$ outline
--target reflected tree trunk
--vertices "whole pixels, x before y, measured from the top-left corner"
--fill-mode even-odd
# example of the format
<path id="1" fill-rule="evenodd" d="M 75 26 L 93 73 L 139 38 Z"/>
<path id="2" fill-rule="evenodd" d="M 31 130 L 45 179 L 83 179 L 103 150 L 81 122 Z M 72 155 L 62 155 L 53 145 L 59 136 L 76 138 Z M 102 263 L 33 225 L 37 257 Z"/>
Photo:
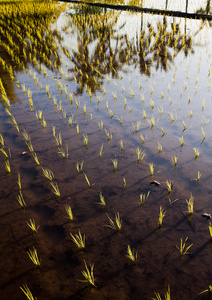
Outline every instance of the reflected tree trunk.
<path id="1" fill-rule="evenodd" d="M 186 14 L 188 10 L 188 0 L 186 0 Z"/>
<path id="2" fill-rule="evenodd" d="M 207 1 L 206 10 L 206 14 L 210 13 L 210 4 L 211 0 L 209 0 Z"/>

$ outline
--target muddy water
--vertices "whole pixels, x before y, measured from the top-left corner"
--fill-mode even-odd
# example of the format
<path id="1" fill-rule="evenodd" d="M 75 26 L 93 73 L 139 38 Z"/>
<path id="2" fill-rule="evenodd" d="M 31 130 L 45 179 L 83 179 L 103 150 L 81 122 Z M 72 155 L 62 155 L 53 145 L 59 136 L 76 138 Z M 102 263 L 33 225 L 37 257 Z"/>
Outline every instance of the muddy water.
<path id="1" fill-rule="evenodd" d="M 76 11 L 72 8 L 61 15 L 52 27 L 58 29 L 62 39 L 57 44 L 57 53 L 61 60 L 62 67 L 53 71 L 44 66 L 36 69 L 29 59 L 26 70 L 15 72 L 15 80 L 7 82 L 6 92 L 11 99 L 10 111 L 17 121 L 21 134 L 8 122 L 11 118 L 5 110 L 5 105 L 1 105 L 0 131 L 3 136 L 11 167 L 11 174 L 6 173 L 4 156 L 1 152 L 1 179 L 0 200 L 1 244 L 0 276 L 1 299 L 25 299 L 20 287 L 26 283 L 37 299 L 150 299 L 158 292 L 163 295 L 170 285 L 172 299 L 207 299 L 209 294 L 197 295 L 211 284 L 211 244 L 208 226 L 210 222 L 202 217 L 203 212 L 211 213 L 211 122 L 210 118 L 211 102 L 211 46 L 211 29 L 207 22 L 178 19 L 158 17 L 147 15 L 98 11 L 86 10 L 84 6 L 80 12 L 82 19 L 73 16 Z M 94 263 L 95 288 L 90 288 L 83 281 L 84 259 L 88 265 Z M 61 196 L 56 198 L 49 183 L 43 176 L 42 168 L 48 168 L 53 171 Z M 86 238 L 85 251 L 78 251 L 69 234 L 77 234 L 79 229 Z M 63 149 L 68 145 L 68 157 L 62 158 L 52 133 L 52 126 L 55 126 L 56 136 L 61 132 Z M 22 134 L 24 130 L 30 135 L 31 141 L 40 163 L 38 168 L 28 149 Z M 122 228 L 119 233 L 105 226 L 109 224 L 107 213 L 113 221 L 118 211 L 122 221 Z M 170 37 L 167 48 L 161 43 L 154 47 L 154 42 L 167 21 L 166 34 Z M 21 175 L 22 193 L 27 206 L 21 209 L 16 199 L 19 193 L 17 181 L 17 172 Z M 35 268 L 27 253 L 32 247 L 36 247 L 41 264 L 39 268 Z M 126 257 L 128 244 L 138 253 L 137 264 L 130 264 Z M 190 254 L 181 257 L 177 248 L 188 236 L 187 245 L 194 244 L 189 250 Z M 194 211 L 192 216 L 188 217 L 187 201 L 192 193 L 194 197 Z M 37 234 L 33 234 L 26 222 L 33 218 L 39 227 Z M 162 226 L 158 228 L 158 218 L 161 205 L 166 211 Z M 42 122 L 37 120 L 35 113 L 41 109 L 48 127 L 43 127 Z M 65 208 L 69 204 L 73 212 L 74 220 L 70 224 Z M 144 159 L 138 162 L 136 151 L 137 146 L 146 153 Z M 141 207 L 139 198 L 141 193 L 147 194 L 150 190 L 149 198 Z M 102 209 L 98 204 L 100 191 L 105 198 L 106 208 Z M 32 90 L 33 111 L 30 110 L 27 89 Z M 167 191 L 166 180 L 174 182 L 171 194 Z M 75 164 L 84 162 L 82 172 L 78 173 Z M 112 161 L 118 159 L 118 171 L 114 171 Z M 154 175 L 150 176 L 149 162 L 154 164 Z M 89 146 L 84 146 L 83 137 L 87 133 Z M 112 140 L 108 140 L 104 129 L 112 133 Z M 195 158 L 194 148 L 199 148 L 201 154 Z M 179 137 L 184 137 L 184 145 L 180 147 Z M 103 143 L 103 154 L 101 159 L 98 154 Z M 175 167 L 171 158 L 175 156 L 178 160 Z M 162 152 L 158 152 L 158 143 L 162 144 Z M 184 33 L 187 43 L 182 47 Z M 99 12 L 103 14 L 101 23 L 98 17 Z M 67 121 L 73 116 L 72 127 Z M 119 143 L 122 139 L 124 147 L 123 152 Z M 160 185 L 150 184 L 154 180 L 158 181 Z M 103 120 L 103 131 L 98 127 Z M 203 175 L 197 180 L 198 170 Z M 89 178 L 90 188 L 84 175 Z M 150 124 L 153 116 L 156 123 Z M 49 96 L 45 87 L 49 85 Z M 6 75 L 2 69 L 2 79 Z M 26 94 L 23 90 L 24 83 L 26 87 Z M 125 189 L 123 178 L 127 181 Z M 145 140 L 142 144 L 141 133 Z M 206 136 L 204 140 L 202 127 Z M 86 104 L 86 115 L 83 109 Z M 76 129 L 79 124 L 79 135 Z M 161 127 L 166 131 L 164 136 Z"/>

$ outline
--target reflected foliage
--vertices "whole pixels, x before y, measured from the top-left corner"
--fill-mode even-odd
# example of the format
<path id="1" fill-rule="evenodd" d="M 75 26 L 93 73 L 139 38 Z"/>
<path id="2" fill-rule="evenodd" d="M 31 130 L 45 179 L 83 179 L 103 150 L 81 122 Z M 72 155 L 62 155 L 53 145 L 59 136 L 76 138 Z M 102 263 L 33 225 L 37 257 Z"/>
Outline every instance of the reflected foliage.
<path id="1" fill-rule="evenodd" d="M 65 47 L 61 48 L 73 65 L 68 71 L 73 73 L 72 80 L 77 81 L 79 85 L 77 93 L 81 94 L 85 87 L 91 93 L 100 88 L 103 82 L 103 78 L 108 76 L 115 77 L 120 77 L 120 71 L 124 72 L 124 66 L 128 66 L 139 67 L 140 73 L 150 76 L 152 67 L 167 71 L 179 52 L 183 51 L 186 57 L 192 49 L 192 38 L 185 33 L 181 32 L 179 24 L 175 23 L 168 25 L 165 16 L 162 23 L 158 22 L 156 26 L 150 24 L 143 26 L 143 14 L 141 14 L 141 25 L 140 32 L 137 31 L 136 37 L 130 37 L 130 33 L 126 27 L 126 23 L 120 24 L 119 19 L 120 13 L 108 11 L 106 9 L 88 6 L 82 6 L 76 10 L 75 14 L 70 15 L 70 23 L 76 36 L 77 32 L 77 48 L 73 49 Z"/>
<path id="2" fill-rule="evenodd" d="M 60 40 L 61 36 L 57 29 L 51 29 L 52 20 L 56 21 L 59 15 L 64 8 L 64 5 L 60 6 L 46 1 L 27 1 L 21 2 L 15 1 L 13 2 L 5 1 L 0 3 L 0 75 L 6 91 L 8 95 L 13 94 L 10 90 L 12 87 L 8 82 L 15 79 L 15 73 L 26 69 L 30 62 L 38 71 L 40 68 L 41 64 L 52 70 L 59 67 L 61 63 L 57 51 L 56 41 Z"/>

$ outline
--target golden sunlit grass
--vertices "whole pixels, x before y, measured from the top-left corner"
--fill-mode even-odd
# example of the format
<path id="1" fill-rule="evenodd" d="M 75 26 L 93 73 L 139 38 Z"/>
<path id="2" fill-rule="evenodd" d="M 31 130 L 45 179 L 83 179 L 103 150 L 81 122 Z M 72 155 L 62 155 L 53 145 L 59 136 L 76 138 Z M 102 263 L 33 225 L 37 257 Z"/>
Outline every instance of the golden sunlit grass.
<path id="1" fill-rule="evenodd" d="M 29 251 L 27 253 L 29 257 L 34 264 L 35 265 L 38 267 L 39 267 L 41 263 L 40 262 L 39 258 L 38 257 L 37 251 L 35 247 L 33 247 L 32 251 L 30 248 Z"/>
<path id="2" fill-rule="evenodd" d="M 161 207 L 163 206 L 160 206 L 159 219 L 158 218 L 159 229 L 162 225 L 163 219 L 166 213 L 166 211 Z"/>
<path id="3" fill-rule="evenodd" d="M 85 248 L 85 235 L 82 236 L 80 231 L 79 229 L 79 233 L 74 235 L 71 233 L 70 234 L 72 238 L 72 240 L 77 247 L 77 248 L 81 250 Z"/>
<path id="4" fill-rule="evenodd" d="M 109 222 L 109 225 L 103 225 L 117 231 L 120 231 L 122 227 L 122 222 L 120 218 L 119 211 L 116 215 L 115 213 L 115 222 L 110 218 L 108 214 L 106 214 L 108 218 Z"/>
<path id="5" fill-rule="evenodd" d="M 33 232 L 37 233 L 37 232 L 39 228 L 39 226 L 36 226 L 35 221 L 34 219 L 30 219 L 29 222 L 27 220 L 26 222 L 29 227 Z"/>
<path id="6" fill-rule="evenodd" d="M 90 285 L 96 287 L 95 282 L 94 274 L 93 270 L 94 268 L 94 264 L 90 265 L 90 271 L 87 265 L 85 260 L 84 259 L 85 269 L 86 270 L 82 271 L 82 275 L 83 275 L 85 279 L 83 280 L 78 280 L 82 282 L 86 282 Z"/>
<path id="7" fill-rule="evenodd" d="M 127 250 L 127 255 L 126 256 L 129 260 L 131 263 L 136 263 L 137 259 L 137 252 L 135 252 L 133 248 L 132 250 L 129 244 Z"/>
<path id="8" fill-rule="evenodd" d="M 190 254 L 189 253 L 188 250 L 190 249 L 193 244 L 191 244 L 188 246 L 186 246 L 186 243 L 188 239 L 188 238 L 187 236 L 184 242 L 183 241 L 182 237 L 181 240 L 180 247 L 176 246 L 179 251 L 181 256 L 186 255 Z"/>
<path id="9" fill-rule="evenodd" d="M 19 288 L 23 291 L 23 292 L 27 298 L 29 300 L 37 300 L 37 298 L 34 298 L 34 297 L 31 292 L 27 285 L 22 285 L 24 286 Z"/>

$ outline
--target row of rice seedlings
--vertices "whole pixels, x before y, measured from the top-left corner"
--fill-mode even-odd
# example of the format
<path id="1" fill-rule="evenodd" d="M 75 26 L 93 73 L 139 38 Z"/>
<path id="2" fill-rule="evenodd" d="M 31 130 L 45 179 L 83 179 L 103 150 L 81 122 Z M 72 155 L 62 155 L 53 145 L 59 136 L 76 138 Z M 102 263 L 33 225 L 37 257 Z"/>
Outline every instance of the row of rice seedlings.
<path id="1" fill-rule="evenodd" d="M 86 269 L 87 269 L 87 268 L 86 267 Z"/>

